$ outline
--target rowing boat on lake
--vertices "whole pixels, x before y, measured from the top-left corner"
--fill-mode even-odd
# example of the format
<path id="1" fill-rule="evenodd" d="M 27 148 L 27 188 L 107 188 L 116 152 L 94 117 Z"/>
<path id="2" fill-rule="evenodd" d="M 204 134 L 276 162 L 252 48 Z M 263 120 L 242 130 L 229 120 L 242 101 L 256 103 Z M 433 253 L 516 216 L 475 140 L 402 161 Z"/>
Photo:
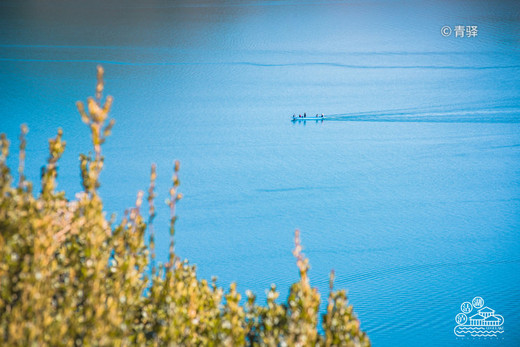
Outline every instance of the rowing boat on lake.
<path id="1" fill-rule="evenodd" d="M 319 116 L 321 117 L 292 117 L 291 121 L 296 122 L 294 121 L 299 121 L 316 120 L 323 120 L 327 118 L 323 116 L 324 117 Z"/>

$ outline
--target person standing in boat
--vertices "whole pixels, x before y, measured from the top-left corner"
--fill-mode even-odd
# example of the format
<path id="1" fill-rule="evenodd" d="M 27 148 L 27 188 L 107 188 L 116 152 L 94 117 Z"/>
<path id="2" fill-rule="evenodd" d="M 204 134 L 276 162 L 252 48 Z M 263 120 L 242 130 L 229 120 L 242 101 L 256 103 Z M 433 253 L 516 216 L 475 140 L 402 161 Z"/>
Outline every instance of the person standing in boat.
<path id="1" fill-rule="evenodd" d="M 304 113 L 304 118 L 306 118 L 306 113 Z"/>

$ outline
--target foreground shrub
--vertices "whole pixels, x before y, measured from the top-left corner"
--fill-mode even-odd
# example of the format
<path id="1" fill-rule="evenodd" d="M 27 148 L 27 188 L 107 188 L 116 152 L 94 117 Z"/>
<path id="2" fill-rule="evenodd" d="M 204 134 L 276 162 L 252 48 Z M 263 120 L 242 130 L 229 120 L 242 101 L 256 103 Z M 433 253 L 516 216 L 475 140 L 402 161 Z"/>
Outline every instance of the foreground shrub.
<path id="1" fill-rule="evenodd" d="M 103 167 L 102 145 L 114 124 L 108 117 L 112 101 L 110 96 L 102 104 L 103 70 L 98 66 L 98 80 L 95 98 L 88 99 L 86 108 L 78 101 L 78 109 L 84 122 L 90 127 L 94 150 L 93 155 L 80 155 L 80 163 L 83 191 L 72 201 L 66 200 L 64 192 L 56 192 L 57 163 L 65 148 L 61 129 L 54 139 L 49 140 L 49 157 L 41 175 L 41 192 L 35 197 L 32 184 L 24 178 L 24 167 L 27 126 L 21 126 L 18 181 L 14 182 L 6 163 L 10 144 L 3 133 L 0 140 L 0 319 L 2 345 L 23 346 L 70 346 L 187 345 L 234 346 L 238 345 L 301 346 L 370 346 L 370 340 L 361 330 L 344 291 L 332 291 L 333 273 L 331 277 L 327 310 L 322 319 L 322 334 L 318 333 L 320 297 L 315 288 L 311 288 L 307 274 L 309 261 L 302 255 L 298 230 L 296 234 L 294 253 L 300 273 L 300 281 L 292 285 L 286 304 L 277 303 L 278 293 L 274 285 L 269 289 L 265 306 L 257 305 L 253 294 L 247 290 L 243 306 L 234 282 L 226 293 L 214 283 L 197 279 L 195 266 L 179 259 L 174 252 L 175 206 L 181 196 L 178 192 L 179 162 L 175 163 L 173 181 L 168 202 L 171 212 L 169 257 L 167 263 L 156 267 L 153 221 L 155 216 L 155 165 L 151 170 L 150 186 L 146 196 L 142 191 L 138 193 L 135 206 L 127 211 L 119 224 L 107 219 L 98 193 L 100 173 Z M 143 202 L 146 198 L 148 205 L 148 219 L 143 216 Z M 149 234 L 149 244 L 145 243 L 145 230 Z"/>

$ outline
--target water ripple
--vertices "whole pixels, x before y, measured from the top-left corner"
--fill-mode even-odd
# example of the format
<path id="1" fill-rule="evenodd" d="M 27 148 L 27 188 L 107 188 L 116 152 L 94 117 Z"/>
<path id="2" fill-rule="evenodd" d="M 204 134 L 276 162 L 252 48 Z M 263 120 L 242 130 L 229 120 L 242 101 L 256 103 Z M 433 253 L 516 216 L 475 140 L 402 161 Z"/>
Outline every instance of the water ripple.
<path id="1" fill-rule="evenodd" d="M 424 69 L 443 70 L 447 69 L 454 70 L 478 70 L 501 69 L 519 69 L 520 65 L 500 65 L 478 66 L 432 65 L 364 65 L 346 64 L 330 62 L 310 62 L 288 63 L 263 63 L 243 61 L 233 62 L 139 62 L 123 61 L 105 60 L 83 59 L 54 59 L 0 58 L 0 61 L 11 62 L 32 62 L 55 63 L 91 63 L 113 65 L 142 66 L 167 66 L 200 65 L 234 65 L 238 66 L 243 65 L 247 66 L 268 67 L 286 67 L 323 66 L 338 67 L 352 69 Z"/>

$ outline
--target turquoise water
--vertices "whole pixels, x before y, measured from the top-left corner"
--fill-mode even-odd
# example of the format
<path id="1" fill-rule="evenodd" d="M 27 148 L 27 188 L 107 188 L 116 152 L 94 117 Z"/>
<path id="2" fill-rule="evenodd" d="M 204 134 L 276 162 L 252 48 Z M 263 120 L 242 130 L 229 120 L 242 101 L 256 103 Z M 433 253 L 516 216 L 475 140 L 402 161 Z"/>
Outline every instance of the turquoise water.
<path id="1" fill-rule="evenodd" d="M 326 297 L 329 271 L 335 269 L 338 288 L 348 288 L 350 300 L 375 346 L 519 345 L 520 247 L 520 39 L 519 6 L 516 2 L 432 1 L 417 3 L 401 1 L 177 1 L 129 2 L 51 2 L 5 1 L 0 4 L 0 125 L 16 146 L 20 123 L 29 124 L 27 174 L 34 182 L 47 155 L 47 141 L 61 125 L 68 145 L 59 170 L 59 188 L 72 193 L 80 190 L 78 154 L 90 150 L 87 130 L 76 111 L 74 102 L 94 93 L 96 63 L 102 63 L 106 71 L 106 91 L 115 97 L 112 115 L 118 122 L 104 149 L 106 162 L 101 191 L 107 210 L 120 214 L 134 203 L 137 190 L 147 188 L 151 162 L 158 165 L 159 214 L 156 220 L 158 258 L 166 259 L 168 246 L 167 207 L 160 202 L 167 197 L 174 159 L 181 160 L 181 189 L 185 196 L 178 207 L 176 253 L 197 264 L 200 277 L 218 276 L 221 286 L 237 280 L 241 292 L 250 287 L 263 301 L 265 291 L 274 281 L 284 296 L 298 275 L 292 253 L 294 228 L 299 228 L 311 267 L 311 281 Z M 459 339 L 453 333 L 461 303 L 480 295 L 506 321 L 499 339 Z M 440 30 L 443 25 L 478 25 L 478 37 L 443 37 Z M 329 115 L 329 120 L 290 123 L 290 115 L 300 113 Z"/>

